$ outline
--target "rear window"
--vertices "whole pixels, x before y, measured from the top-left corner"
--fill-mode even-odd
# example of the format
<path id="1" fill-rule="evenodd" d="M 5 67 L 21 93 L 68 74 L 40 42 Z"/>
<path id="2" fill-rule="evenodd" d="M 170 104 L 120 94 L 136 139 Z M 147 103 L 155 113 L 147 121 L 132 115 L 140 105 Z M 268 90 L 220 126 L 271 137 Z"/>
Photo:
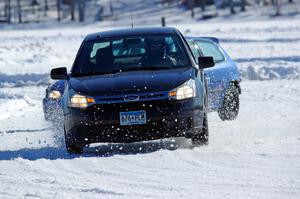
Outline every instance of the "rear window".
<path id="1" fill-rule="evenodd" d="M 203 54 L 203 56 L 212 56 L 214 58 L 214 62 L 220 62 L 225 60 L 225 58 L 223 54 L 220 50 L 218 46 L 214 43 L 209 41 L 201 41 L 197 40 L 196 42 L 197 44 L 200 48 Z"/>

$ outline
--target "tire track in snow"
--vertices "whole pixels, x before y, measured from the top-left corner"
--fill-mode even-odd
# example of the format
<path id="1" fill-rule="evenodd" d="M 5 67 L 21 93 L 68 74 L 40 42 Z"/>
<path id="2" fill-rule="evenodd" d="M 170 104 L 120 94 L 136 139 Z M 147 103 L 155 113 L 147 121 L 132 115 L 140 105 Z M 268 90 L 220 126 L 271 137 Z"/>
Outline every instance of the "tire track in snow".
<path id="1" fill-rule="evenodd" d="M 49 74 L 33 74 L 35 73 L 27 74 L 8 74 L 0 73 L 0 88 L 7 87 L 13 87 L 32 86 L 45 86 L 49 84 L 50 82 Z"/>
<path id="2" fill-rule="evenodd" d="M 12 130 L 0 131 L 0 134 L 4 134 L 11 133 L 9 134 L 18 133 L 22 133 L 31 132 L 42 133 L 43 131 L 47 131 L 52 129 L 50 128 L 44 128 L 40 129 L 22 129 Z"/>

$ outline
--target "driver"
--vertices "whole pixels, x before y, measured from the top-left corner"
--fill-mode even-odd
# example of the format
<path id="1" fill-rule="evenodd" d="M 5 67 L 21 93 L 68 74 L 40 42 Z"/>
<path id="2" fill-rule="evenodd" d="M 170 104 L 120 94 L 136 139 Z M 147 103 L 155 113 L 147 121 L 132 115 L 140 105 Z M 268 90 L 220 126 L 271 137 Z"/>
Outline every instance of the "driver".
<path id="1" fill-rule="evenodd" d="M 145 40 L 145 55 L 141 58 L 140 63 L 142 67 L 148 66 L 165 67 L 170 67 L 176 65 L 176 60 L 173 58 L 167 55 L 167 45 L 164 38 L 150 38 Z"/>

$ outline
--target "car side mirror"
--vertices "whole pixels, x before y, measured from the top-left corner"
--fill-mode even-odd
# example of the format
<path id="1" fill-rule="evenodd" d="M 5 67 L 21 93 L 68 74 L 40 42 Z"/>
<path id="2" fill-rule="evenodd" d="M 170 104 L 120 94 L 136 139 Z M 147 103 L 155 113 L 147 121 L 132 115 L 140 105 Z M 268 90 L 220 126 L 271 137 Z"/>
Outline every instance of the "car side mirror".
<path id="1" fill-rule="evenodd" d="M 202 57 L 198 57 L 198 61 L 200 69 L 203 69 L 213 67 L 215 65 L 213 57 L 206 56 L 208 57 L 203 56 Z"/>
<path id="2" fill-rule="evenodd" d="M 60 80 L 67 79 L 68 75 L 67 73 L 67 69 L 64 67 L 60 68 L 55 68 L 51 70 L 51 75 L 50 73 L 51 79 L 57 80 Z"/>

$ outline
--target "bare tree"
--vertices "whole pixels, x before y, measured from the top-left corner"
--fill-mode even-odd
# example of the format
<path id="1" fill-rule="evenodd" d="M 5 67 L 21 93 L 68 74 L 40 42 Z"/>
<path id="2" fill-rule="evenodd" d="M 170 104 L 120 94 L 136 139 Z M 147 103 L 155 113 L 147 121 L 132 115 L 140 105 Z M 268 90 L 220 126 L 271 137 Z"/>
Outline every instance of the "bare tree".
<path id="1" fill-rule="evenodd" d="M 281 15 L 280 10 L 279 0 L 274 0 L 275 5 L 276 7 L 276 11 L 275 16 L 277 16 Z"/>
<path id="2" fill-rule="evenodd" d="M 48 1 L 49 0 L 44 0 L 45 10 L 49 11 L 47 10 L 49 10 Z"/>
<path id="3" fill-rule="evenodd" d="M 7 4 L 7 0 L 5 0 L 4 9 L 4 15 L 7 19 L 7 12 L 8 8 L 7 10 L 8 5 Z"/>
<path id="4" fill-rule="evenodd" d="M 236 14 L 234 7 L 234 3 L 233 0 L 229 0 L 230 13 L 232 14 Z"/>
<path id="5" fill-rule="evenodd" d="M 60 21 L 61 21 L 61 0 L 57 0 L 57 20 Z"/>
<path id="6" fill-rule="evenodd" d="M 246 5 L 246 0 L 241 0 L 241 11 L 244 11 L 242 12 L 246 11 L 246 7 L 245 9 Z"/>
<path id="7" fill-rule="evenodd" d="M 75 0 L 71 0 L 70 3 L 71 18 L 72 21 L 76 20 L 75 19 Z"/>
<path id="8" fill-rule="evenodd" d="M 200 4 L 201 3 L 200 5 L 203 12 L 204 10 L 205 12 L 206 1 L 207 0 L 201 0 Z"/>
<path id="9" fill-rule="evenodd" d="M 49 9 L 48 4 L 48 0 L 44 0 L 44 14 L 45 12 L 44 16 L 47 16 L 47 12 Z"/>
<path id="10" fill-rule="evenodd" d="M 18 19 L 19 23 L 22 23 L 22 10 L 20 0 L 17 0 L 18 15 Z"/>
<path id="11" fill-rule="evenodd" d="M 79 20 L 80 22 L 84 22 L 85 18 L 85 0 L 78 0 L 78 6 L 79 16 Z"/>
<path id="12" fill-rule="evenodd" d="M 75 19 L 75 4 L 77 0 L 63 0 L 63 3 L 69 6 L 70 10 L 70 12 L 71 20 L 74 21 Z"/>
<path id="13" fill-rule="evenodd" d="M 11 0 L 7 0 L 6 2 L 6 6 L 7 12 L 6 10 L 7 22 L 10 23 L 11 23 Z"/>
<path id="14" fill-rule="evenodd" d="M 194 18 L 194 0 L 189 0 L 188 2 L 190 10 L 191 10 L 191 17 Z"/>
<path id="15" fill-rule="evenodd" d="M 114 10 L 112 0 L 110 0 L 109 3 L 110 13 L 112 17 L 114 14 Z"/>

